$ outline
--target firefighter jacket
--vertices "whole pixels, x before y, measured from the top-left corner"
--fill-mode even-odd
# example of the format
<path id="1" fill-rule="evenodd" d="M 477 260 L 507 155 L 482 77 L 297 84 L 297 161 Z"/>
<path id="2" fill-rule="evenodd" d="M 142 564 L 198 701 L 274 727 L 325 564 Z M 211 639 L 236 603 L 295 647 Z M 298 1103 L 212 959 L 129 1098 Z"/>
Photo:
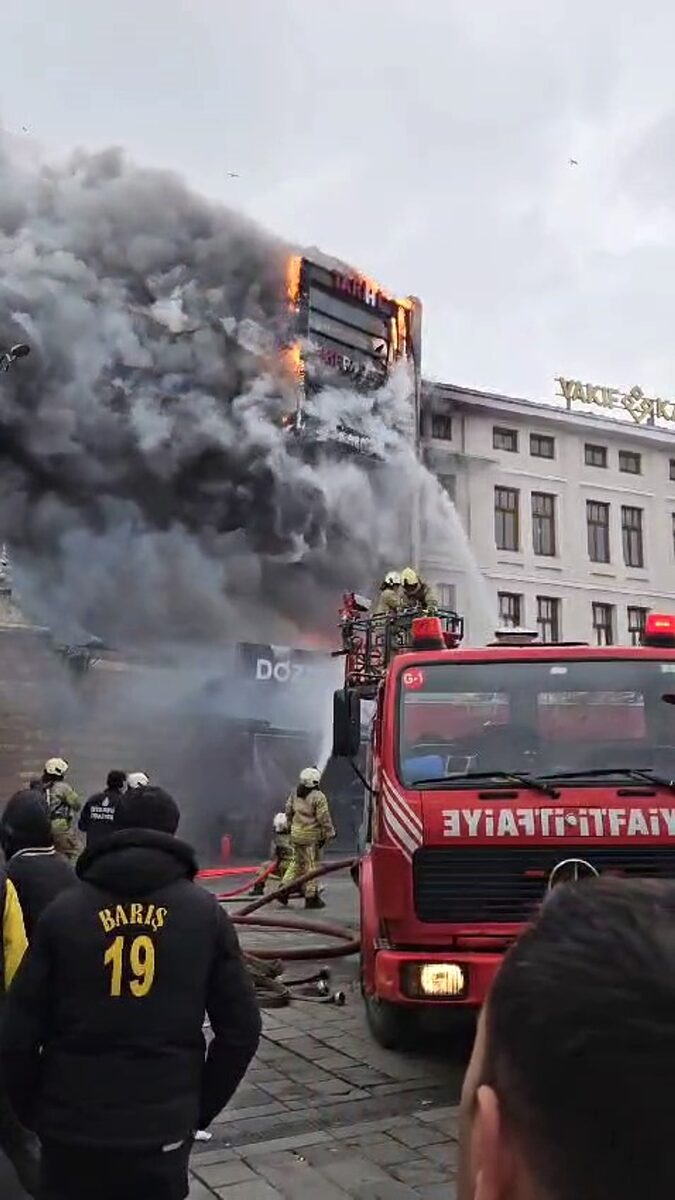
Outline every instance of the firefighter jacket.
<path id="1" fill-rule="evenodd" d="M 81 807 L 81 803 L 76 792 L 69 784 L 62 780 L 58 780 L 45 786 L 44 793 L 53 829 L 70 830 L 74 822 L 76 814 Z"/>
<path id="2" fill-rule="evenodd" d="M 274 835 L 271 845 L 270 852 L 271 861 L 275 864 L 275 873 L 280 875 L 284 873 L 292 857 L 292 848 L 289 834 L 278 833 Z"/>
<path id="3" fill-rule="evenodd" d="M 414 591 L 410 591 L 406 592 L 406 601 L 405 606 L 409 609 L 415 609 L 421 612 L 434 613 L 438 608 L 438 600 L 432 587 L 425 580 L 420 579 L 418 584 Z"/>
<path id="4" fill-rule="evenodd" d="M 286 814 L 289 824 L 292 843 L 313 844 L 325 843 L 335 837 L 335 832 L 326 795 L 316 787 L 305 794 L 302 789 L 295 789 L 289 796 L 286 807 Z"/>
<path id="5" fill-rule="evenodd" d="M 257 1048 L 261 1025 L 258 1006 L 231 921 L 212 895 L 194 883 L 197 866 L 192 849 L 168 834 L 140 829 L 119 830 L 80 857 L 76 871 L 81 881 L 58 897 L 44 913 L 6 1003 L 0 1050 L 8 1095 L 20 1120 L 47 1141 L 95 1147 L 156 1148 L 181 1141 L 208 1125 L 233 1095 Z M 206 1011 L 214 1034 L 206 1054 L 202 1028 Z"/>
<path id="6" fill-rule="evenodd" d="M 373 609 L 373 615 L 386 615 L 395 614 L 401 612 L 405 606 L 404 598 L 399 587 L 385 587 L 380 591 Z"/>

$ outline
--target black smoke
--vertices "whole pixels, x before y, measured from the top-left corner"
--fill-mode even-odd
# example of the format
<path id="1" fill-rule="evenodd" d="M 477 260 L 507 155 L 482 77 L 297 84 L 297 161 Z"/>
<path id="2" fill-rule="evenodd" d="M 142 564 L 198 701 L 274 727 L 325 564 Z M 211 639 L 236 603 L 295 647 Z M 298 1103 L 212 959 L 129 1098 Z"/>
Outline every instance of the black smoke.
<path id="1" fill-rule="evenodd" d="M 33 353 L 0 379 L 0 535 L 11 547 L 25 598 L 37 617 L 75 639 L 90 630 L 113 642 L 249 638 L 331 626 L 342 588 L 371 586 L 384 565 L 400 554 L 407 513 L 395 440 L 387 446 L 388 461 L 377 470 L 321 456 L 310 464 L 294 450 L 278 421 L 289 402 L 288 380 L 279 369 L 278 346 L 287 331 L 285 271 L 290 248 L 241 216 L 193 194 L 176 175 L 134 166 L 119 150 L 75 154 L 65 165 L 47 165 L 0 134 L 0 347 L 27 340 Z M 371 405 L 371 432 L 387 441 L 386 409 L 402 403 L 395 391 Z M 346 394 L 326 392 L 317 407 L 328 426 Z"/>

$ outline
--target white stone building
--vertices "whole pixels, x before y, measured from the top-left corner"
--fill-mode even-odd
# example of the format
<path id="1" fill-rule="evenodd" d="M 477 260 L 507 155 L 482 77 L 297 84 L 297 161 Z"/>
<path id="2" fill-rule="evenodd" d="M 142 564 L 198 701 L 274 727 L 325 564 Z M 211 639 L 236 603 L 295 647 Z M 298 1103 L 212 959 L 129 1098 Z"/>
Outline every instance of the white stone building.
<path id="1" fill-rule="evenodd" d="M 621 407 L 621 396 L 592 388 L 590 402 L 578 392 L 566 407 L 509 398 L 449 385 L 425 385 L 421 418 L 421 447 L 425 460 L 453 498 L 487 588 L 497 623 L 537 627 L 544 640 L 579 640 L 597 644 L 636 642 L 648 611 L 675 612 L 675 425 L 639 424 L 624 411 L 609 416 L 607 409 Z M 476 585 L 459 546 L 451 558 L 422 536 L 421 569 L 439 587 L 443 603 L 455 605 L 467 618 L 469 638 L 477 639 Z"/>

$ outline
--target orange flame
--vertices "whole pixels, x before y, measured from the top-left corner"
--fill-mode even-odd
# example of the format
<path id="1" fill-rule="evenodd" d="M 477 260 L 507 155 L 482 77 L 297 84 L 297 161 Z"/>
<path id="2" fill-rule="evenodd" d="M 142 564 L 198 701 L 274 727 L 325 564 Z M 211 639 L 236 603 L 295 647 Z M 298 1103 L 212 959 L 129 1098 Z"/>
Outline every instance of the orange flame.
<path id="1" fill-rule="evenodd" d="M 300 297 L 300 290 L 301 268 L 302 261 L 301 256 L 296 255 L 289 258 L 287 263 L 286 278 L 286 283 L 287 297 L 289 304 L 293 309 L 297 308 Z"/>
<path id="2" fill-rule="evenodd" d="M 285 370 L 291 375 L 300 380 L 304 373 L 304 367 L 301 347 L 299 343 L 295 343 L 284 348 L 281 353 L 282 364 Z"/>

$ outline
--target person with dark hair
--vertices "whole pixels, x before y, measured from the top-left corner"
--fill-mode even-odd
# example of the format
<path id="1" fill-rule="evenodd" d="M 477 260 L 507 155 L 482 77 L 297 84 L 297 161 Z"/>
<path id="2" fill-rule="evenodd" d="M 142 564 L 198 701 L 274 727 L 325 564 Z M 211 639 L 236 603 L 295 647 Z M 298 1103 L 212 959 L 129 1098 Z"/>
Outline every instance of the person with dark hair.
<path id="1" fill-rule="evenodd" d="M 188 1160 L 195 1132 L 206 1128 L 234 1094 L 257 1048 L 261 1026 L 259 1008 L 232 923 L 213 895 L 194 883 L 198 867 L 191 848 L 175 837 L 180 815 L 173 798 L 158 787 L 145 787 L 123 794 L 117 806 L 114 832 L 82 854 L 76 867 L 80 883 L 57 898 L 43 914 L 8 998 L 0 1042 L 0 1056 L 9 1097 L 22 1124 L 38 1133 L 42 1144 L 42 1195 L 45 1200 L 182 1200 L 188 1193 Z M 213 1035 L 206 1054 L 202 1028 L 206 1011 Z"/>
<path id="2" fill-rule="evenodd" d="M 75 884 L 76 878 L 73 867 L 64 856 L 56 851 L 50 818 L 42 797 L 35 790 L 27 789 L 16 793 L 10 798 L 0 818 L 0 845 L 7 861 L 7 875 L 15 887 L 22 910 L 26 936 L 30 942 L 38 918 L 43 910 L 62 890 Z"/>
<path id="3" fill-rule="evenodd" d="M 463 1088 L 460 1118 L 459 1200 L 661 1200 L 675 1196 L 675 1149 L 671 1146 L 672 1126 L 671 1101 L 675 1081 L 675 883 L 604 878 L 555 887 L 536 920 L 507 954 L 479 1020 L 476 1043 Z"/>
<path id="4" fill-rule="evenodd" d="M 127 789 L 127 777 L 125 772 L 120 770 L 111 770 L 107 777 L 105 790 L 91 796 L 85 804 L 80 815 L 78 826 L 79 830 L 86 835 L 86 847 L 94 845 L 103 837 L 112 832 L 116 810 L 120 799 Z"/>

